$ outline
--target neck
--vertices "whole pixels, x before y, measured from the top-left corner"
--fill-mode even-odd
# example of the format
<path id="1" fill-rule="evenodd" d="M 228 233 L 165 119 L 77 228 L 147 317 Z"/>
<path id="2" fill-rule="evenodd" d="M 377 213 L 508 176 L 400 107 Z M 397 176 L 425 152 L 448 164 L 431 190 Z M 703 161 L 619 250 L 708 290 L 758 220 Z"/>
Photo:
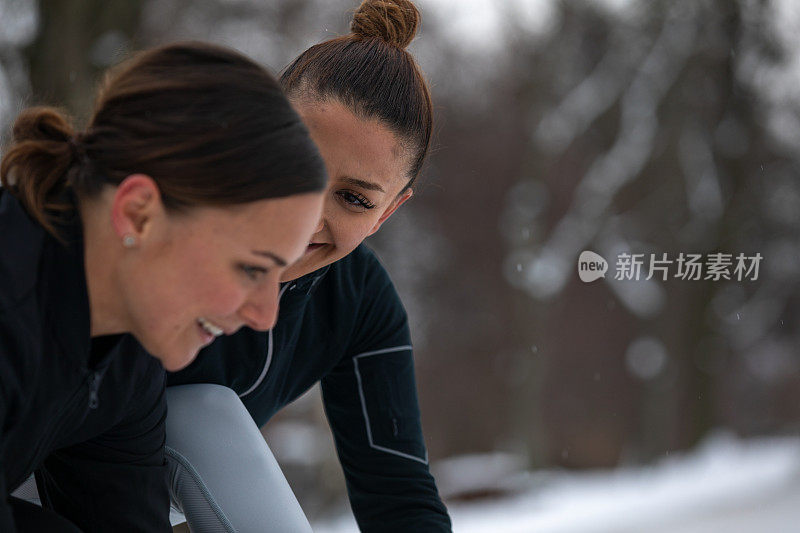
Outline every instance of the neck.
<path id="1" fill-rule="evenodd" d="M 84 259 L 86 280 L 90 310 L 90 337 L 128 332 L 126 316 L 122 307 L 115 268 L 120 259 L 120 247 L 113 234 L 106 206 L 101 200 L 81 202 L 80 210 L 84 237 Z"/>

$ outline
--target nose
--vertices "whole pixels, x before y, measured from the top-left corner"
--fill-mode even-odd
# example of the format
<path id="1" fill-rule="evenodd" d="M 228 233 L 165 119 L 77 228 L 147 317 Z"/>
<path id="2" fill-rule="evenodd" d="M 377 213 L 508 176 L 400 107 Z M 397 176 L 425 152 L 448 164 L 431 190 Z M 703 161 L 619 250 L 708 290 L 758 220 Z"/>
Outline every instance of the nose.
<path id="1" fill-rule="evenodd" d="M 247 326 L 255 330 L 265 331 L 273 328 L 277 321 L 279 302 L 279 286 L 277 280 L 267 284 L 251 293 L 249 297 L 242 306 L 239 311 L 240 316 Z"/>
<path id="2" fill-rule="evenodd" d="M 323 230 L 324 226 L 324 219 L 325 218 L 321 217 L 318 222 L 318 224 L 313 234 L 315 235 Z"/>

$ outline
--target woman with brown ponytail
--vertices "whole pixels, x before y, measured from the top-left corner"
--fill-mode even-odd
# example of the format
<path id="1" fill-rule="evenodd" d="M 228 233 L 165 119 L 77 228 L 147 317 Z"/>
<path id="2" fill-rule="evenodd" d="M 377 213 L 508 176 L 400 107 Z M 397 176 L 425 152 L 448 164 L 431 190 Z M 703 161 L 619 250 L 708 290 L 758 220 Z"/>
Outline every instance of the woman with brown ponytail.
<path id="1" fill-rule="evenodd" d="M 170 531 L 164 452 L 165 372 L 185 367 L 214 338 L 248 325 L 251 331 L 271 329 L 276 318 L 279 281 L 286 267 L 302 254 L 319 218 L 327 173 L 306 129 L 275 81 L 263 68 L 236 52 L 213 45 L 186 42 L 143 52 L 111 73 L 101 91 L 87 129 L 76 133 L 62 113 L 50 108 L 30 108 L 18 117 L 0 168 L 0 486 L 0 531 Z M 8 495 L 35 470 L 43 509 Z"/>
<path id="2" fill-rule="evenodd" d="M 350 34 L 312 46 L 287 67 L 280 79 L 285 91 L 307 125 L 324 158 L 330 178 L 321 220 L 303 257 L 285 272 L 281 292 L 281 312 L 275 328 L 266 334 L 244 328 L 239 334 L 219 340 L 201 352 L 195 364 L 168 378 L 170 385 L 212 383 L 232 388 L 259 427 L 265 424 L 276 412 L 320 381 L 326 412 L 346 478 L 350 504 L 362 531 L 450 531 L 450 521 L 430 473 L 417 400 L 408 318 L 386 271 L 362 241 L 377 230 L 410 195 L 430 144 L 433 114 L 428 87 L 415 61 L 405 49 L 415 35 L 421 16 L 409 0 L 367 0 L 355 11 Z M 245 437 L 225 438 L 225 448 L 209 445 L 214 450 L 203 450 L 196 429 L 206 427 L 209 433 L 231 435 L 225 422 L 236 416 L 220 408 L 213 416 L 193 406 L 225 403 L 224 393 L 200 400 L 190 392 L 199 386 L 168 388 L 170 407 L 168 426 L 168 454 L 178 463 L 173 474 L 172 490 L 193 531 L 227 531 L 230 524 L 237 531 L 301 531 L 276 518 L 290 506 L 291 493 L 262 482 L 265 474 L 252 462 L 242 465 L 248 451 L 225 452 L 243 441 Z M 221 463 L 237 474 L 220 480 Z M 213 498 L 203 511 L 194 511 L 204 498 Z M 252 430 L 253 442 L 260 440 L 257 430 Z M 224 514 L 227 524 L 213 521 Z"/>

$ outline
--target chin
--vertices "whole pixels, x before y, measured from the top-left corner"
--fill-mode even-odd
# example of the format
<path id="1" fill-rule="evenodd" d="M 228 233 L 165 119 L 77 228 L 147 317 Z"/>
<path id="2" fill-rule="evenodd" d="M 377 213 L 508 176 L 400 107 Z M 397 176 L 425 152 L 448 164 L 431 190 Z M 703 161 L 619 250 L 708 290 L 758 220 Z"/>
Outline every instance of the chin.
<path id="1" fill-rule="evenodd" d="M 314 265 L 307 265 L 303 262 L 302 264 L 298 262 L 293 265 L 286 270 L 284 272 L 280 280 L 282 282 L 288 282 L 293 281 L 315 270 Z"/>
<path id="2" fill-rule="evenodd" d="M 182 346 L 178 343 L 165 342 L 156 337 L 140 335 L 134 335 L 141 346 L 153 357 L 159 360 L 165 370 L 173 372 L 183 369 L 187 366 L 195 359 L 199 352 L 201 347 L 199 345 L 188 347 L 185 339 Z"/>
<path id="3" fill-rule="evenodd" d="M 194 359 L 194 357 L 189 359 L 185 358 L 183 360 L 176 362 L 171 359 L 160 359 L 161 362 L 164 369 L 169 372 L 176 372 L 181 370 L 188 366 Z"/>
<path id="4" fill-rule="evenodd" d="M 347 254 L 340 257 L 336 256 L 334 251 L 325 250 L 326 254 L 315 257 L 313 255 L 315 252 L 308 254 L 312 257 L 302 258 L 285 270 L 280 280 L 282 282 L 289 282 L 316 271 L 345 257 Z"/>
<path id="5" fill-rule="evenodd" d="M 155 356 L 161 363 L 164 369 L 169 372 L 176 372 L 188 366 L 196 357 L 200 350 L 194 350 L 190 352 L 182 351 L 166 351 L 160 352 L 164 355 Z"/>

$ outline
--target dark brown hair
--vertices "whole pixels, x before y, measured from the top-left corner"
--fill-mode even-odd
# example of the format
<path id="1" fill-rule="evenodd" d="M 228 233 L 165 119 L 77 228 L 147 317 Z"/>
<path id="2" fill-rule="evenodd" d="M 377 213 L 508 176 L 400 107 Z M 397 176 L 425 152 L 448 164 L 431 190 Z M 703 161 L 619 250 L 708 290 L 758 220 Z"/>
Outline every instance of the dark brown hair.
<path id="1" fill-rule="evenodd" d="M 290 98 L 337 99 L 362 118 L 375 118 L 383 122 L 411 148 L 411 165 L 409 171 L 409 181 L 404 190 L 412 186 L 420 171 L 431 142 L 433 119 L 432 100 L 425 80 L 413 57 L 404 49 L 415 37 L 420 21 L 419 11 L 410 0 L 365 0 L 355 12 L 351 26 L 351 33 L 313 46 L 304 52 L 285 69 L 280 80 Z"/>
<path id="2" fill-rule="evenodd" d="M 231 205 L 325 189 L 326 176 L 323 162 L 304 125 L 283 94 L 276 80 L 264 69 L 238 52 L 214 45 L 194 42 L 169 45 L 143 52 L 110 72 L 98 96 L 94 112 L 85 132 L 76 133 L 64 114 L 53 108 L 31 108 L 21 113 L 14 124 L 12 143 L 0 165 L 2 185 L 18 197 L 30 215 L 55 235 L 54 216 L 70 208 L 63 195 L 70 188 L 81 198 L 98 194 L 105 184 L 118 184 L 133 172 L 150 175 L 158 185 L 166 208 L 176 210 L 198 205 Z"/>

